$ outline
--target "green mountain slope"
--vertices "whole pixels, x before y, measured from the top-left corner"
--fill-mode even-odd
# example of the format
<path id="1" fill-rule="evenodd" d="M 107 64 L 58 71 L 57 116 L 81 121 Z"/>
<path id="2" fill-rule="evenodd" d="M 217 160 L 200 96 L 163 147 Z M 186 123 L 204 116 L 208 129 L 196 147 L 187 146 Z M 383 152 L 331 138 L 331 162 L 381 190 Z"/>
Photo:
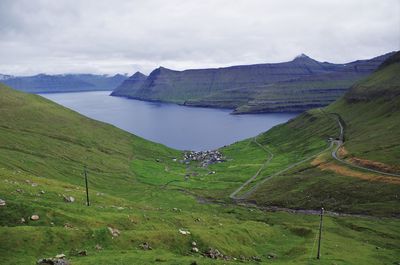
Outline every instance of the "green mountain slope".
<path id="1" fill-rule="evenodd" d="M 274 154 L 269 162 L 252 181 L 237 193 L 236 198 L 255 202 L 259 205 L 306 209 L 316 209 L 322 205 L 331 210 L 364 214 L 393 215 L 400 216 L 400 200 L 398 194 L 400 183 L 400 166 L 400 80 L 400 61 L 397 53 L 375 73 L 354 85 L 344 97 L 324 109 L 317 109 L 309 111 L 283 125 L 278 126 L 259 136 L 255 139 L 264 149 L 264 158 L 258 163 L 258 167 Z M 245 171 L 245 165 L 257 160 L 247 154 L 257 147 L 261 153 L 261 148 L 253 143 L 249 151 L 241 147 L 242 143 L 226 148 L 226 152 L 234 151 L 242 154 L 228 163 L 219 165 L 214 169 L 225 172 L 232 168 L 238 172 Z M 350 164 L 345 164 L 334 159 L 331 154 L 337 145 L 335 141 L 330 145 L 329 139 L 340 138 L 340 131 L 338 117 L 344 127 L 344 143 L 338 151 L 338 156 Z M 239 173 L 238 183 L 242 183 L 252 175 Z M 240 184 L 236 184 L 235 188 L 231 188 L 221 195 L 234 191 Z M 371 172 L 367 169 L 377 170 L 384 173 Z M 354 166 L 366 167 L 366 171 Z M 257 165 L 252 171 L 257 171 Z"/>
<path id="2" fill-rule="evenodd" d="M 38 259 L 64 253 L 72 264 L 196 264 L 288 264 L 365 264 L 376 263 L 391 264 L 398 260 L 398 250 L 400 226 L 397 219 L 375 219 L 351 217 L 326 216 L 324 225 L 323 260 L 315 260 L 314 238 L 318 227 L 319 216 L 281 212 L 270 212 L 227 204 L 200 203 L 190 193 L 201 194 L 200 190 L 212 197 L 222 193 L 222 186 L 232 190 L 237 185 L 236 176 L 227 174 L 234 172 L 235 165 L 227 163 L 230 171 L 222 172 L 223 163 L 214 166 L 219 168 L 216 174 L 208 175 L 209 169 L 198 168 L 196 162 L 186 166 L 172 159 L 182 157 L 179 152 L 134 136 L 109 125 L 89 119 L 38 96 L 21 93 L 0 85 L 0 199 L 5 200 L 0 206 L 0 250 L 1 264 L 34 264 Z M 250 157 L 244 157 L 251 153 L 256 163 L 263 162 L 263 153 L 250 139 L 227 148 L 223 151 L 235 161 L 244 161 Z M 83 176 L 83 165 L 88 167 L 91 206 L 87 208 Z M 326 143 L 314 136 L 315 145 L 308 147 L 307 154 L 315 152 Z M 224 254 L 217 259 L 203 257 L 210 247 Z M 255 167 L 249 163 L 238 175 L 253 171 Z M 185 181 L 185 175 L 197 172 L 201 173 Z M 142 243 L 149 243 L 153 250 L 143 250 Z M 75 202 L 67 203 L 63 197 L 75 197 Z M 38 221 L 29 220 L 34 213 L 40 217 Z M 119 235 L 112 236 L 110 229 L 118 229 Z M 200 253 L 192 252 L 193 240 Z M 78 255 L 80 250 L 86 250 L 87 256 Z M 183 235 L 179 230 L 190 231 L 190 235 Z M 329 135 L 334 126 L 322 133 Z M 313 115 L 304 115 L 312 123 Z M 353 258 L 355 250 L 359 257 Z M 248 153 L 237 152 L 243 150 Z"/>

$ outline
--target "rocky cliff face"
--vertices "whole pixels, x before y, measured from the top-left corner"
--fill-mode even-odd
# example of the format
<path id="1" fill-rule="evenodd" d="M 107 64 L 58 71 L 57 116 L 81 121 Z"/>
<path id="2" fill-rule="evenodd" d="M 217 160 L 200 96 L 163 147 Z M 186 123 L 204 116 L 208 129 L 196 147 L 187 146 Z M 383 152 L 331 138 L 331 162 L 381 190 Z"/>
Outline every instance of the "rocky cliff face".
<path id="1" fill-rule="evenodd" d="M 113 96 L 126 95 L 124 94 L 131 93 L 135 93 L 143 84 L 147 77 L 147 76 L 139 72 L 137 72 L 130 77 L 122 82 L 111 94 Z"/>
<path id="2" fill-rule="evenodd" d="M 145 100 L 172 102 L 186 105 L 197 106 L 231 108 L 235 109 L 235 113 L 241 113 L 285 111 L 302 111 L 310 108 L 327 105 L 339 97 L 355 82 L 371 73 L 391 54 L 387 54 L 367 60 L 361 60 L 345 64 L 334 64 L 326 62 L 319 62 L 303 54 L 290 61 L 281 63 L 234 66 L 222 68 L 175 71 L 161 67 L 154 70 L 144 81 L 128 83 L 123 90 L 116 90 L 112 95 L 123 96 Z"/>

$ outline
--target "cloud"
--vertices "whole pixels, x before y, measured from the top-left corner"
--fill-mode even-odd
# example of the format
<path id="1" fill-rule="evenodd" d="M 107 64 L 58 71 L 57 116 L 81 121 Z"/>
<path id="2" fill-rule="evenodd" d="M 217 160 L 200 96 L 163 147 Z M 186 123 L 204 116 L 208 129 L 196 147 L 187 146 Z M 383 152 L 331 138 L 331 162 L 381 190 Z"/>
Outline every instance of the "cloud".
<path id="1" fill-rule="evenodd" d="M 137 70 L 147 72 L 160 65 L 176 69 L 225 66 L 229 65 L 284 61 L 289 60 L 298 54 L 305 53 L 321 61 L 346 62 L 361 58 L 369 58 L 400 48 L 400 2 L 396 0 L 348 0 L 306 0 L 302 1 L 292 0 L 269 1 L 265 0 L 185 0 L 158 0 L 136 1 L 112 0 L 83 0 L 79 1 L 59 0 L 1 0 L 0 8 L 0 73 L 15 74 L 82 72 L 105 73 L 131 73 Z"/>

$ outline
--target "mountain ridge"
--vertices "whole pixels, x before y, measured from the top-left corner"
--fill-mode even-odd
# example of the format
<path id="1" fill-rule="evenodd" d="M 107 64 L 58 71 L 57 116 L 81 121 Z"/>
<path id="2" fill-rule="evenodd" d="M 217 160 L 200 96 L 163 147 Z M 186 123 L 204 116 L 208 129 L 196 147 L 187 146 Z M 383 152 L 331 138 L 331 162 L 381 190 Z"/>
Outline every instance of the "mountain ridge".
<path id="1" fill-rule="evenodd" d="M 1 82 L 14 88 L 15 89 L 30 93 L 43 93 L 66 92 L 88 91 L 111 90 L 121 83 L 126 79 L 126 76 L 119 74 L 111 76 L 106 75 L 84 74 L 63 74 L 51 75 L 43 73 L 31 76 L 8 76 L 0 80 Z"/>
<path id="2" fill-rule="evenodd" d="M 155 68 L 145 80 L 132 84 L 132 90 L 127 83 L 123 91 L 115 89 L 111 95 L 143 100 L 168 102 L 191 106 L 213 107 L 234 109 L 234 114 L 290 111 L 303 111 L 313 107 L 324 106 L 334 101 L 346 91 L 350 86 L 376 69 L 393 52 L 365 60 L 359 60 L 343 64 L 336 64 L 325 62 L 319 62 L 303 54 L 296 57 L 292 60 L 287 62 L 232 66 L 218 68 L 190 69 L 178 71 L 162 67 Z"/>

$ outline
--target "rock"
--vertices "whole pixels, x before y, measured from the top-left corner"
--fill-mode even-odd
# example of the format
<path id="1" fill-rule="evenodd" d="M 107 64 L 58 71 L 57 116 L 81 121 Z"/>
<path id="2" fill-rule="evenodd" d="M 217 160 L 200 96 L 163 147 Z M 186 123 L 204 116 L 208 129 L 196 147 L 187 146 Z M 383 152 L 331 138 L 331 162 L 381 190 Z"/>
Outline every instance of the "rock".
<path id="1" fill-rule="evenodd" d="M 194 253 L 198 253 L 199 251 L 200 250 L 196 247 L 192 247 L 191 251 Z"/>
<path id="2" fill-rule="evenodd" d="M 65 223 L 64 226 L 64 228 L 68 229 L 72 229 L 73 227 L 71 224 L 67 223 Z"/>
<path id="3" fill-rule="evenodd" d="M 86 250 L 82 250 L 78 252 L 78 255 L 81 256 L 87 256 L 87 251 Z"/>
<path id="4" fill-rule="evenodd" d="M 45 191 L 41 190 L 40 193 L 41 194 L 45 194 Z"/>
<path id="5" fill-rule="evenodd" d="M 271 253 L 267 254 L 267 256 L 268 259 L 273 259 L 277 258 L 277 255 L 274 253 Z"/>
<path id="6" fill-rule="evenodd" d="M 39 215 L 33 215 L 29 218 L 33 221 L 36 221 L 40 219 Z"/>
<path id="7" fill-rule="evenodd" d="M 26 222 L 25 218 L 21 218 L 20 221 L 21 225 L 22 224 Z"/>
<path id="8" fill-rule="evenodd" d="M 118 229 L 110 227 L 108 227 L 108 229 L 113 237 L 118 237 L 120 235 L 120 231 Z"/>
<path id="9" fill-rule="evenodd" d="M 16 189 L 16 192 L 21 193 L 24 191 L 21 189 Z"/>
<path id="10" fill-rule="evenodd" d="M 71 196 L 67 196 L 63 195 L 64 201 L 68 203 L 73 203 L 75 200 L 75 198 Z"/>
<path id="11" fill-rule="evenodd" d="M 197 246 L 197 243 L 194 241 L 193 240 L 191 244 L 193 247 Z"/>
<path id="12" fill-rule="evenodd" d="M 6 201 L 1 199 L 0 200 L 0 206 L 6 206 Z"/>
<path id="13" fill-rule="evenodd" d="M 261 262 L 262 261 L 261 258 L 257 256 L 253 256 L 252 258 L 254 261 Z"/>
<path id="14" fill-rule="evenodd" d="M 221 253 L 220 253 L 218 249 L 209 248 L 204 254 L 205 256 L 213 259 L 224 258 L 224 255 Z"/>
<path id="15" fill-rule="evenodd" d="M 55 258 L 60 259 L 64 259 L 66 257 L 65 254 L 59 254 L 55 256 Z"/>
<path id="16" fill-rule="evenodd" d="M 39 259 L 37 262 L 38 265 L 42 265 L 40 264 L 46 265 L 44 264 L 51 265 L 70 265 L 69 261 L 66 259 L 64 254 L 60 254 L 53 258 L 49 258 Z M 60 256 L 60 258 L 57 258 L 57 256 Z"/>
<path id="17" fill-rule="evenodd" d="M 95 249 L 99 251 L 99 250 L 103 250 L 102 249 L 101 245 L 97 244 L 96 243 Z"/>
<path id="18" fill-rule="evenodd" d="M 179 229 L 179 233 L 183 235 L 190 235 L 191 233 L 187 230 Z"/>
<path id="19" fill-rule="evenodd" d="M 145 242 L 139 245 L 139 247 L 143 250 L 152 250 L 152 248 L 149 244 L 148 242 Z"/>

